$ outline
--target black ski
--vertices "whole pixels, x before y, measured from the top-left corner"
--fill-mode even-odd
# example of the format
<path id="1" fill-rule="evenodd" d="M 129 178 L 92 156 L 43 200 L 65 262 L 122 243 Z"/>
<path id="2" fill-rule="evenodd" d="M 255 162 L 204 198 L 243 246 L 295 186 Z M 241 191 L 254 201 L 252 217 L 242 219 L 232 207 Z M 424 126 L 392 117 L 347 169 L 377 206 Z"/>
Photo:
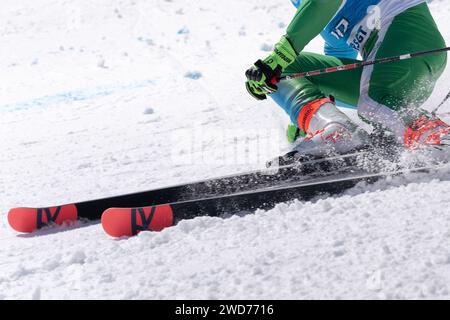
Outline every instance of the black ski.
<path id="1" fill-rule="evenodd" d="M 350 173 L 354 171 L 364 172 L 361 165 L 375 155 L 369 151 L 361 151 L 350 154 L 324 158 L 302 158 L 298 159 L 290 156 L 280 158 L 281 166 L 270 168 L 263 170 L 212 179 L 136 193 L 76 203 L 57 206 L 33 208 L 15 208 L 10 210 L 8 217 L 10 225 L 19 232 L 31 232 L 52 223 L 60 224 L 66 221 L 71 221 L 82 218 L 92 220 L 99 220 L 106 209 L 113 207 L 145 207 L 168 203 L 180 202 L 204 198 L 211 198 L 258 190 L 287 186 L 303 183 L 320 178 L 329 178 L 339 173 Z"/>
<path id="2" fill-rule="evenodd" d="M 132 236 L 137 234 L 141 231 L 158 231 L 171 226 L 182 220 L 190 219 L 200 216 L 219 216 L 253 212 L 258 209 L 272 209 L 276 204 L 296 199 L 307 201 L 324 194 L 331 195 L 339 194 L 361 182 L 371 183 L 389 176 L 401 175 L 407 173 L 430 172 L 443 173 L 448 171 L 448 167 L 431 166 L 411 169 L 396 170 L 377 173 L 359 172 L 339 174 L 333 178 L 327 177 L 318 178 L 296 183 L 220 196 L 215 196 L 160 205 L 137 208 L 111 208 L 105 211 L 102 217 L 102 225 L 105 231 L 113 237 Z"/>

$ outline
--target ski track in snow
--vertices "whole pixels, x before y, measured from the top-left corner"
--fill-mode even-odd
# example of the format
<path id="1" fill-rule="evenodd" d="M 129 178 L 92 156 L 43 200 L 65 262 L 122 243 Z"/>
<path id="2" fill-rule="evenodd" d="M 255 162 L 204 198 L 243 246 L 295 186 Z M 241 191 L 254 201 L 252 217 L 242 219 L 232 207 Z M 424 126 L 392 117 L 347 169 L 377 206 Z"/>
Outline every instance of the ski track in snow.
<path id="1" fill-rule="evenodd" d="M 243 86 L 243 72 L 251 62 L 267 53 L 282 34 L 294 12 L 288 0 L 278 0 L 265 4 L 255 0 L 245 2 L 233 0 L 223 7 L 206 0 L 151 1 L 125 0 L 104 1 L 30 0 L 4 0 L 0 17 L 0 36 L 4 50 L 0 51 L 0 189 L 0 299 L 168 299 L 273 299 L 314 299 L 329 298 L 394 299 L 399 298 L 450 299 L 450 176 L 437 177 L 420 175 L 409 177 L 410 185 L 397 178 L 370 186 L 360 185 L 337 197 L 317 199 L 307 203 L 299 201 L 278 205 L 275 209 L 244 216 L 224 219 L 202 217 L 181 223 L 160 233 L 145 232 L 134 238 L 111 240 L 97 224 L 80 222 L 74 225 L 43 230 L 33 235 L 17 235 L 7 227 L 6 214 L 10 207 L 57 204 L 137 191 L 258 168 L 258 164 L 174 164 L 172 144 L 181 145 L 175 139 L 190 129 L 201 130 L 203 142 L 193 152 L 218 153 L 234 141 L 217 141 L 210 136 L 220 128 L 253 132 L 266 128 L 282 135 L 288 118 L 270 101 L 259 103 L 248 97 Z M 449 3 L 434 0 L 430 6 L 446 38 L 450 44 Z M 440 102 L 449 90 L 450 73 L 447 69 L 429 104 L 430 108 Z M 322 41 L 314 40 L 307 49 L 321 52 Z"/>

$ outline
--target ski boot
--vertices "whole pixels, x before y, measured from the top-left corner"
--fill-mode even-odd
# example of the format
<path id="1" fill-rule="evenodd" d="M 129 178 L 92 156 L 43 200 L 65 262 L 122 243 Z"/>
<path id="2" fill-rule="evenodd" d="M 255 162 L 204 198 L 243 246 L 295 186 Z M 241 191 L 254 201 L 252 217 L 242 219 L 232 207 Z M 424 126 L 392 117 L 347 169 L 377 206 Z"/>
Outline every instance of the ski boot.
<path id="1" fill-rule="evenodd" d="M 412 150 L 422 149 L 428 147 L 433 147 L 439 149 L 445 148 L 446 147 L 450 149 L 450 126 L 441 120 L 435 118 L 431 118 L 424 115 L 412 123 L 406 130 L 404 140 L 404 144 L 407 149 Z"/>
<path id="2" fill-rule="evenodd" d="M 336 154 L 344 154 L 365 148 L 371 144 L 369 136 L 367 132 L 355 124 L 342 112 L 338 109 L 332 100 L 326 98 L 313 101 L 303 107 L 298 118 L 299 127 L 306 133 L 304 139 L 297 144 L 293 149 L 300 155 L 307 155 L 317 157 Z"/>
<path id="3" fill-rule="evenodd" d="M 287 165 L 293 162 L 327 157 L 346 154 L 366 149 L 371 145 L 370 137 L 367 132 L 355 124 L 343 113 L 339 110 L 331 99 L 325 98 L 313 101 L 303 107 L 298 118 L 298 131 L 291 125 L 288 129 L 288 140 L 293 141 L 298 140 L 299 142 L 294 146 L 293 150 L 284 156 L 278 159 L 279 165 Z M 273 166 L 277 159 L 268 163 L 268 166 Z M 302 138 L 301 131 L 306 133 Z"/>
<path id="4" fill-rule="evenodd" d="M 424 115 L 412 123 L 406 130 L 404 138 L 404 145 L 407 150 L 412 151 L 416 159 L 425 163 L 444 162 L 448 162 L 450 157 L 450 126 L 441 120 L 433 117 L 426 116 Z"/>

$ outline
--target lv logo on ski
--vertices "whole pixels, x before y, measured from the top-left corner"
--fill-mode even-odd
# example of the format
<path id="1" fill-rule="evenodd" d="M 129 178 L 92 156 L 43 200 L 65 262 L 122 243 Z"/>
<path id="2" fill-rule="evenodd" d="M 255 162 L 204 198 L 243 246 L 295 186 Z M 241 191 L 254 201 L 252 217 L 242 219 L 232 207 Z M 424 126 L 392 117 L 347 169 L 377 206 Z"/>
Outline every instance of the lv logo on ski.
<path id="1" fill-rule="evenodd" d="M 131 224 L 132 232 L 131 230 L 132 235 L 137 235 L 139 232 L 144 231 L 148 231 L 155 214 L 156 208 L 157 207 L 151 207 L 150 210 L 150 214 L 147 219 L 146 215 L 145 210 L 144 208 L 136 208 L 131 210 Z M 141 224 L 138 223 L 138 213 L 140 218 Z"/>
<path id="2" fill-rule="evenodd" d="M 61 206 L 55 207 L 55 211 L 53 215 L 52 216 L 51 209 L 52 208 L 42 208 L 37 210 L 37 229 L 43 228 L 44 227 L 52 223 L 55 223 L 59 215 L 61 210 Z M 45 219 L 43 219 L 43 218 L 45 214 Z"/>

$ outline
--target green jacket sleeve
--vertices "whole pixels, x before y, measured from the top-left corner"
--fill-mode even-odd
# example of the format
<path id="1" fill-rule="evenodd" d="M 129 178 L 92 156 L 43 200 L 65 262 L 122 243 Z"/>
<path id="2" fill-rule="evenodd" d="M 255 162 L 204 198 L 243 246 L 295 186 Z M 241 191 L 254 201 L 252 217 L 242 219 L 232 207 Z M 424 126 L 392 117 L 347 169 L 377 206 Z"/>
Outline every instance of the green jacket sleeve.
<path id="1" fill-rule="evenodd" d="M 300 53 L 308 43 L 323 31 L 323 30 L 339 10 L 344 0 L 304 0 L 302 4 L 299 8 L 293 20 L 287 30 L 287 37 L 297 53 Z"/>

